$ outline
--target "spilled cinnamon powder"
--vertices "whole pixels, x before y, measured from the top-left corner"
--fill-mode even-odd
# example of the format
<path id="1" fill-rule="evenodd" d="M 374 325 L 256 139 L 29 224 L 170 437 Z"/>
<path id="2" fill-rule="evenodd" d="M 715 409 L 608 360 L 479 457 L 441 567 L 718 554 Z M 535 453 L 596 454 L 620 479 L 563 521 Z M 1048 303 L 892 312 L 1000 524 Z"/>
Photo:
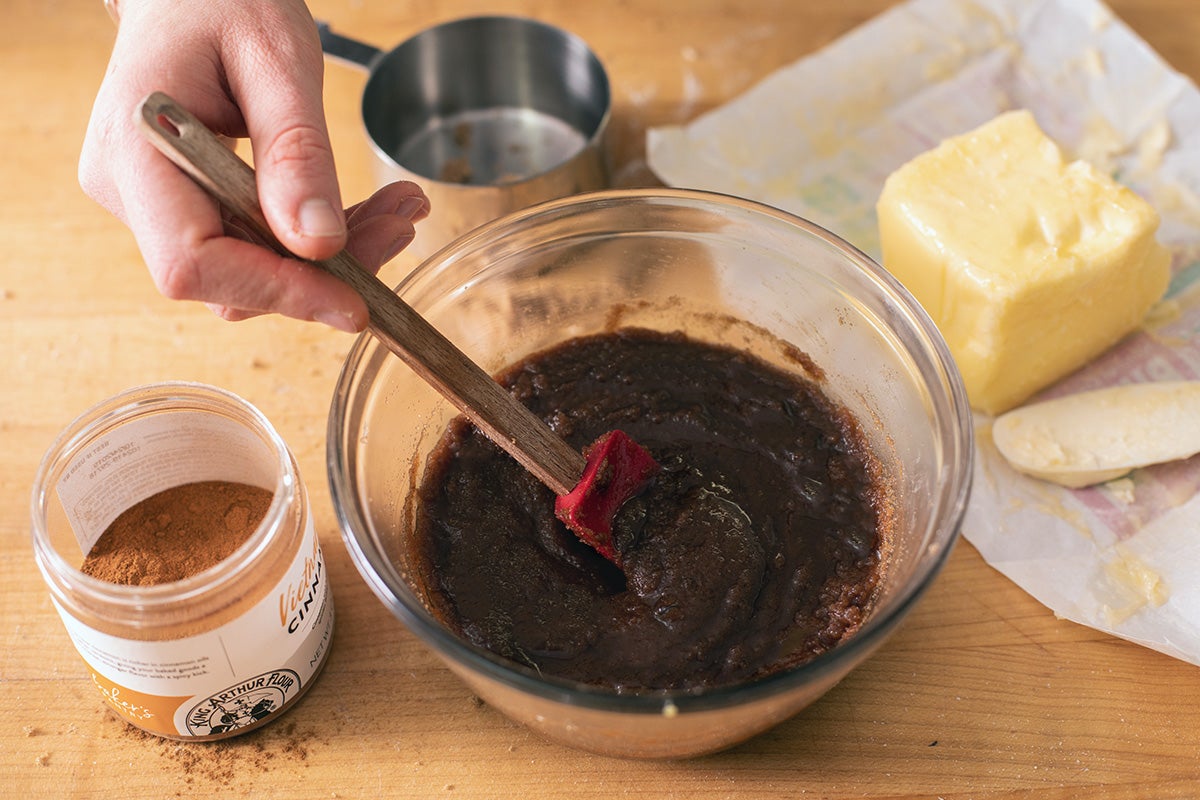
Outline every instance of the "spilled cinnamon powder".
<path id="1" fill-rule="evenodd" d="M 98 539 L 85 558 L 81 571 L 98 579 L 117 584 L 147 586 L 182 580 L 212 567 L 232 554 L 253 532 L 266 514 L 274 495 L 264 488 L 228 481 L 206 481 L 175 486 L 142 500 L 119 515 Z"/>

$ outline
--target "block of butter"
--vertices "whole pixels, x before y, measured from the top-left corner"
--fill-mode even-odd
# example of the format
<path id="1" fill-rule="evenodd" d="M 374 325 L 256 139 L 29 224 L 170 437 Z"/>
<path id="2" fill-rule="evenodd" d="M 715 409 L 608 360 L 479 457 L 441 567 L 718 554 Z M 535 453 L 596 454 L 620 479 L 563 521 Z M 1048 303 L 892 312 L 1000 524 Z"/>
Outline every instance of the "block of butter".
<path id="1" fill-rule="evenodd" d="M 1151 205 L 1084 161 L 1067 162 L 1058 146 L 1041 131 L 1030 112 L 1010 111 L 971 132 L 947 140 L 899 168 L 887 180 L 877 204 L 883 264 L 920 301 L 943 334 L 963 376 L 972 407 L 987 413 L 1001 413 L 1090 361 L 1138 326 L 1149 308 L 1164 294 L 1169 278 L 1169 254 L 1155 239 L 1159 219 Z"/>

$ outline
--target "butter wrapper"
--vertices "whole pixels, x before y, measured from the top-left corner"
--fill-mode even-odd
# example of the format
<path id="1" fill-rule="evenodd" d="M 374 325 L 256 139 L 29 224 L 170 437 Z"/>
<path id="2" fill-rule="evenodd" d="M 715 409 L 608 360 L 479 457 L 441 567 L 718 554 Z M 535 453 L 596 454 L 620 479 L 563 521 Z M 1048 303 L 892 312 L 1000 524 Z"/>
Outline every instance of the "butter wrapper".
<path id="1" fill-rule="evenodd" d="M 978 127 L 1005 110 L 1027 108 L 1070 156 L 1087 159 L 1148 199 L 1162 217 L 1158 238 L 1172 253 L 1172 280 L 1165 297 L 1137 331 L 1088 366 L 1037 396 L 1035 400 L 1122 383 L 1200 379 L 1200 92 L 1098 0 L 911 0 L 876 17 L 830 45 L 779 70 L 736 99 L 682 126 L 653 128 L 647 132 L 647 165 L 667 185 L 723 192 L 763 202 L 817 222 L 879 259 L 875 203 L 889 173 L 942 140 Z M 973 494 L 964 527 L 965 538 L 996 568 L 1058 615 L 1200 665 L 1200 457 L 1138 470 L 1125 478 L 1089 489 L 1069 490 L 1020 475 L 1009 467 L 990 440 L 991 418 L 976 415 L 978 450 Z"/>

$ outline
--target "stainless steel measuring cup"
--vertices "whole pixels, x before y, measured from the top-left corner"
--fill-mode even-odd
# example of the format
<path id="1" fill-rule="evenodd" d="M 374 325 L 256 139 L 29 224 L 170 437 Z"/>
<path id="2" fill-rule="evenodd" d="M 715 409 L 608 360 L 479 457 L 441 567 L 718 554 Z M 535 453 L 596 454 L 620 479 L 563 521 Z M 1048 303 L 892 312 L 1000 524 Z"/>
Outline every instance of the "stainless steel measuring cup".
<path id="1" fill-rule="evenodd" d="M 517 17 L 491 16 L 459 19 L 427 29 L 388 51 L 334 33 L 326 23 L 318 23 L 325 55 L 368 70 L 361 106 L 363 123 L 376 158 L 372 161 L 377 187 L 401 178 L 418 182 L 431 200 L 432 211 L 409 250 L 421 258 L 482 223 L 544 200 L 607 187 L 609 172 L 604 142 L 611 104 L 609 80 L 598 58 L 579 37 L 541 22 Z"/>

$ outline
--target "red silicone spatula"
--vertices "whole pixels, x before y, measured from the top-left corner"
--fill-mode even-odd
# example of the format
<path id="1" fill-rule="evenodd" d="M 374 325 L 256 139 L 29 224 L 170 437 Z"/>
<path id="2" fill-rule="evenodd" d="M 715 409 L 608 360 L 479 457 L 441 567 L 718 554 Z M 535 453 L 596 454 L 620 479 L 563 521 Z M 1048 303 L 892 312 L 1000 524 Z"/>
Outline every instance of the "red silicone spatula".
<path id="1" fill-rule="evenodd" d="M 493 441 L 557 494 L 556 515 L 583 541 L 614 562 L 620 561 L 612 540 L 612 519 L 623 503 L 644 488 L 659 467 L 650 454 L 624 433 L 613 430 L 581 453 L 571 447 L 345 250 L 328 260 L 311 262 L 358 290 L 369 310 L 369 331 L 448 399 Z M 155 146 L 239 218 L 276 251 L 292 257 L 271 232 L 258 203 L 254 171 L 199 121 L 164 93 L 155 92 L 142 101 L 136 114 L 141 129 Z"/>

